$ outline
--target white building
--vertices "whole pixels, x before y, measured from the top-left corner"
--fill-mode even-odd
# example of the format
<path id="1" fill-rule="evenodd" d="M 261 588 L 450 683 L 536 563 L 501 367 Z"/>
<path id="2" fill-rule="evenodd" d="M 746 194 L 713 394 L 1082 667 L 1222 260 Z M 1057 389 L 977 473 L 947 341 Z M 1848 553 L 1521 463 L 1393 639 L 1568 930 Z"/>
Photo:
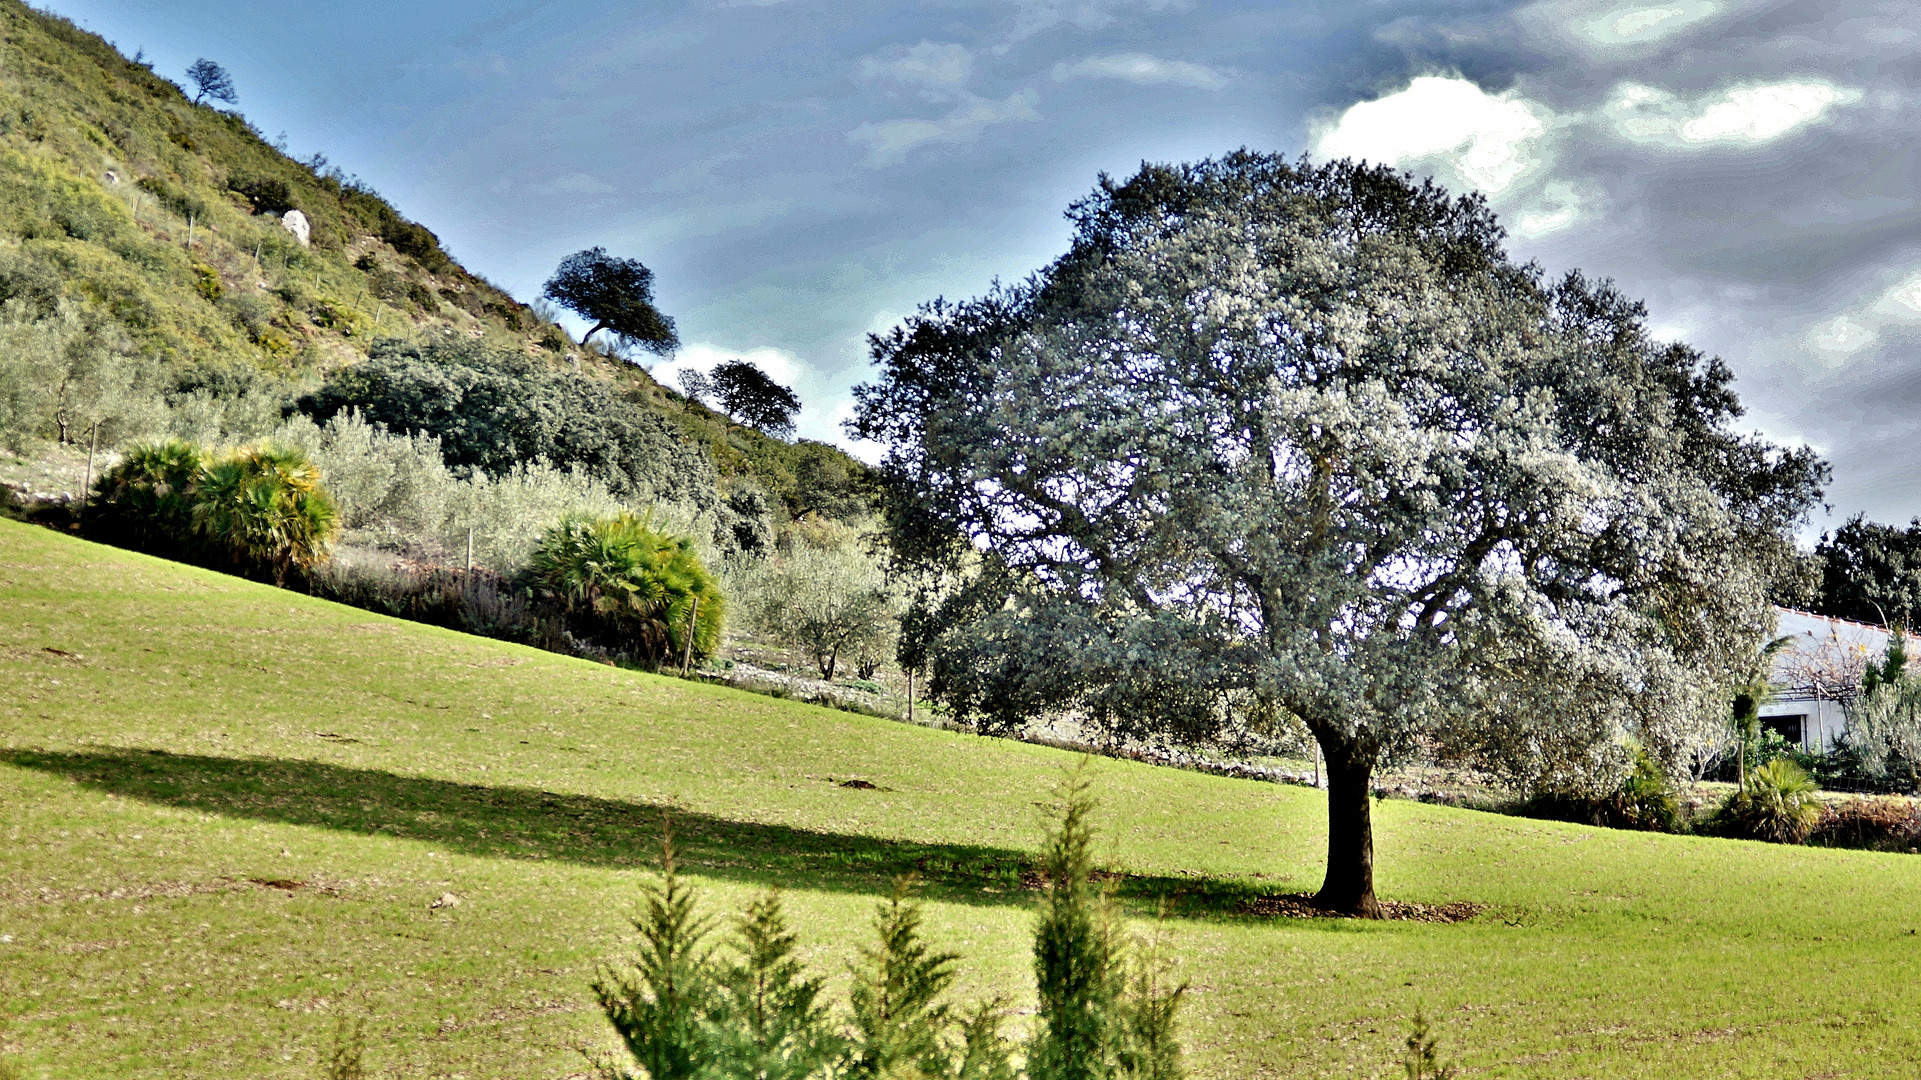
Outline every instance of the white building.
<path id="1" fill-rule="evenodd" d="M 1889 631 L 1876 626 L 1777 607 L 1777 635 L 1793 639 L 1772 660 L 1773 698 L 1758 709 L 1762 730 L 1772 730 L 1810 751 L 1831 751 L 1845 730 L 1844 704 L 1857 692 L 1867 664 L 1880 662 L 1886 652 Z M 1910 655 L 1921 652 L 1921 639 L 1908 635 Z"/>

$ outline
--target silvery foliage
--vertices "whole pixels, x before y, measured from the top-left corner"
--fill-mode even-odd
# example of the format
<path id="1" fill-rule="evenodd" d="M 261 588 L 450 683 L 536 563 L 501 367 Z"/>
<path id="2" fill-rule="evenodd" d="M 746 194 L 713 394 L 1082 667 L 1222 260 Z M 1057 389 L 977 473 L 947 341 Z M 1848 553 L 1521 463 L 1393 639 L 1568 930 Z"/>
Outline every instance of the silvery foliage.
<path id="1" fill-rule="evenodd" d="M 935 620 L 932 692 L 988 727 L 1070 704 L 1111 725 L 1205 739 L 1236 720 L 1231 710 L 1296 716 L 1324 743 L 1371 762 L 1422 747 L 1494 768 L 1529 788 L 1608 785 L 1626 771 L 1629 734 L 1676 772 L 1690 751 L 1723 737 L 1728 686 L 1751 643 L 1770 628 L 1766 587 L 1825 471 L 1816 458 L 1736 436 L 1727 368 L 1684 347 L 1650 341 L 1640 306 L 1574 275 L 1556 284 L 1507 260 L 1485 205 L 1344 163 L 1315 168 L 1246 153 L 1190 167 L 1151 167 L 1076 204 L 1074 249 L 1031 281 L 965 304 L 936 304 L 874 346 L 882 381 L 862 389 L 854 432 L 889 445 L 890 530 L 907 561 L 937 562 L 956 533 L 990 558 L 970 593 Z"/>
<path id="2" fill-rule="evenodd" d="M 822 526 L 791 537 L 774 556 L 731 572 L 727 583 L 741 611 L 759 632 L 811 656 L 826 678 L 830 670 L 857 665 L 863 656 L 887 657 L 898 629 L 901 600 L 887 577 L 882 560 L 870 551 L 859 535 L 847 527 Z"/>
<path id="3" fill-rule="evenodd" d="M 1846 704 L 1847 744 L 1855 753 L 1863 769 L 1871 775 L 1886 776 L 1893 757 L 1909 764 L 1911 778 L 1917 763 L 1921 763 L 1921 680 L 1904 678 L 1893 682 L 1881 683 L 1865 693 L 1857 695 Z"/>

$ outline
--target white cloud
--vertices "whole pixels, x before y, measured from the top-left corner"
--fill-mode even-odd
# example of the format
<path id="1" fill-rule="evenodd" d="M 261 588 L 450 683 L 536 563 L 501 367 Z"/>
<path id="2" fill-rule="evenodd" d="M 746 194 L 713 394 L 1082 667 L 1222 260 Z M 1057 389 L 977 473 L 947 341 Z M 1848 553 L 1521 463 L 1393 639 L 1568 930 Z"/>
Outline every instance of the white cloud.
<path id="1" fill-rule="evenodd" d="M 1488 94 L 1472 81 L 1454 76 L 1416 77 L 1406 89 L 1376 100 L 1354 104 L 1330 124 L 1320 125 L 1313 142 L 1316 155 L 1327 158 L 1352 157 L 1397 167 L 1418 163 L 1443 165 L 1462 180 L 1493 196 L 1545 163 L 1550 150 L 1544 141 L 1555 118 L 1551 110 L 1512 91 L 1497 95 Z"/>
<path id="2" fill-rule="evenodd" d="M 1510 216 L 1513 234 L 1526 239 L 1534 239 L 1564 230 L 1590 216 L 1592 209 L 1601 202 L 1602 195 L 1590 185 L 1558 179 L 1548 181 Z"/>
<path id="3" fill-rule="evenodd" d="M 1657 3 L 1635 2 L 1596 10 L 1591 0 L 1547 0 L 1517 11 L 1515 19 L 1541 37 L 1563 41 L 1586 54 L 1607 57 L 1647 52 L 1728 9 L 1730 5 L 1714 0 L 1667 0 Z"/>
<path id="4" fill-rule="evenodd" d="M 1161 59 L 1145 53 L 1125 53 L 1105 56 L 1089 57 L 1072 64 L 1063 61 L 1052 68 L 1052 77 L 1057 81 L 1079 78 L 1101 78 L 1116 79 L 1140 85 L 1170 85 L 1209 90 L 1217 90 L 1225 87 L 1230 81 L 1225 73 L 1203 65 L 1185 61 Z"/>
<path id="5" fill-rule="evenodd" d="M 861 62 L 859 72 L 862 78 L 870 80 L 888 80 L 922 87 L 959 89 L 970 78 L 973 57 L 969 50 L 957 43 L 936 43 L 925 40 L 909 48 L 895 50 L 885 55 L 865 57 Z"/>
<path id="6" fill-rule="evenodd" d="M 864 123 L 848 133 L 850 141 L 865 143 L 870 147 L 866 164 L 877 168 L 901 163 L 915 147 L 930 143 L 956 143 L 972 141 L 986 128 L 1001 123 L 1039 120 L 1040 116 L 1034 106 L 1038 96 L 1031 90 L 1020 90 L 997 102 L 971 94 L 964 94 L 954 109 L 938 119 L 905 119 Z"/>
<path id="7" fill-rule="evenodd" d="M 1815 78 L 1737 85 L 1688 101 L 1666 90 L 1629 81 L 1617 85 L 1602 111 L 1618 134 L 1632 141 L 1680 146 L 1711 144 L 1762 145 L 1820 120 L 1834 107 L 1852 104 L 1862 99 L 1861 91 Z"/>
<path id="8" fill-rule="evenodd" d="M 1854 308 L 1834 315 L 1814 325 L 1808 332 L 1807 341 L 1817 354 L 1831 363 L 1837 364 L 1878 343 L 1887 331 L 1898 328 L 1921 329 L 1921 269 L 1915 269 L 1882 289 L 1878 294 Z"/>

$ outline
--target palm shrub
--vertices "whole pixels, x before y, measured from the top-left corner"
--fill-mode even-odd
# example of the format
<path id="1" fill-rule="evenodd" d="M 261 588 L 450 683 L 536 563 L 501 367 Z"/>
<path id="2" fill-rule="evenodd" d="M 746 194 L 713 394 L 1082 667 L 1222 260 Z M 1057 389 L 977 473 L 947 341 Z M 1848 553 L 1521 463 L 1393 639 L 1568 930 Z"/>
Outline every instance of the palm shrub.
<path id="1" fill-rule="evenodd" d="M 117 545 L 163 555 L 179 555 L 191 532 L 195 483 L 207 459 L 200 447 L 176 437 L 159 441 L 136 444 L 126 449 L 121 459 L 97 478 L 91 495 L 96 508 L 89 515 L 88 528 L 90 533 Z"/>
<path id="2" fill-rule="evenodd" d="M 1822 808 L 1815 794 L 1818 787 L 1806 771 L 1789 759 L 1776 758 L 1753 770 L 1743 788 L 1730 798 L 1722 813 L 1732 831 L 1741 836 L 1781 843 L 1803 843 L 1822 818 Z"/>
<path id="3" fill-rule="evenodd" d="M 609 517 L 567 516 L 547 532 L 535 549 L 528 573 L 538 590 L 560 600 L 590 635 L 648 662 L 658 663 L 681 656 L 691 624 L 694 655 L 705 658 L 718 648 L 725 605 L 717 583 L 695 553 L 691 540 L 654 531 L 645 519 L 626 511 Z"/>
<path id="4" fill-rule="evenodd" d="M 211 553 L 220 553 L 235 566 L 269 569 L 276 583 L 283 583 L 289 570 L 309 568 L 327 559 L 329 544 L 339 532 L 339 514 L 333 499 L 321 485 L 321 472 L 302 450 L 265 442 L 218 454 L 201 468 L 192 491 L 192 529 Z"/>

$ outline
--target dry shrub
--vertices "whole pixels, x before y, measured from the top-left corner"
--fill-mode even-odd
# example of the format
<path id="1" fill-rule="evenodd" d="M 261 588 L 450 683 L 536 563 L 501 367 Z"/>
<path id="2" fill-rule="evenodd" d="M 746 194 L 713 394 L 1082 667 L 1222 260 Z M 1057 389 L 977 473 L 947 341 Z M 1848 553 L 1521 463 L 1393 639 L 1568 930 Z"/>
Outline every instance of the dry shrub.
<path id="1" fill-rule="evenodd" d="M 1914 800 L 1901 797 L 1857 797 L 1827 804 L 1809 839 L 1810 843 L 1825 846 L 1890 851 L 1907 851 L 1921 844 L 1921 809 Z"/>

